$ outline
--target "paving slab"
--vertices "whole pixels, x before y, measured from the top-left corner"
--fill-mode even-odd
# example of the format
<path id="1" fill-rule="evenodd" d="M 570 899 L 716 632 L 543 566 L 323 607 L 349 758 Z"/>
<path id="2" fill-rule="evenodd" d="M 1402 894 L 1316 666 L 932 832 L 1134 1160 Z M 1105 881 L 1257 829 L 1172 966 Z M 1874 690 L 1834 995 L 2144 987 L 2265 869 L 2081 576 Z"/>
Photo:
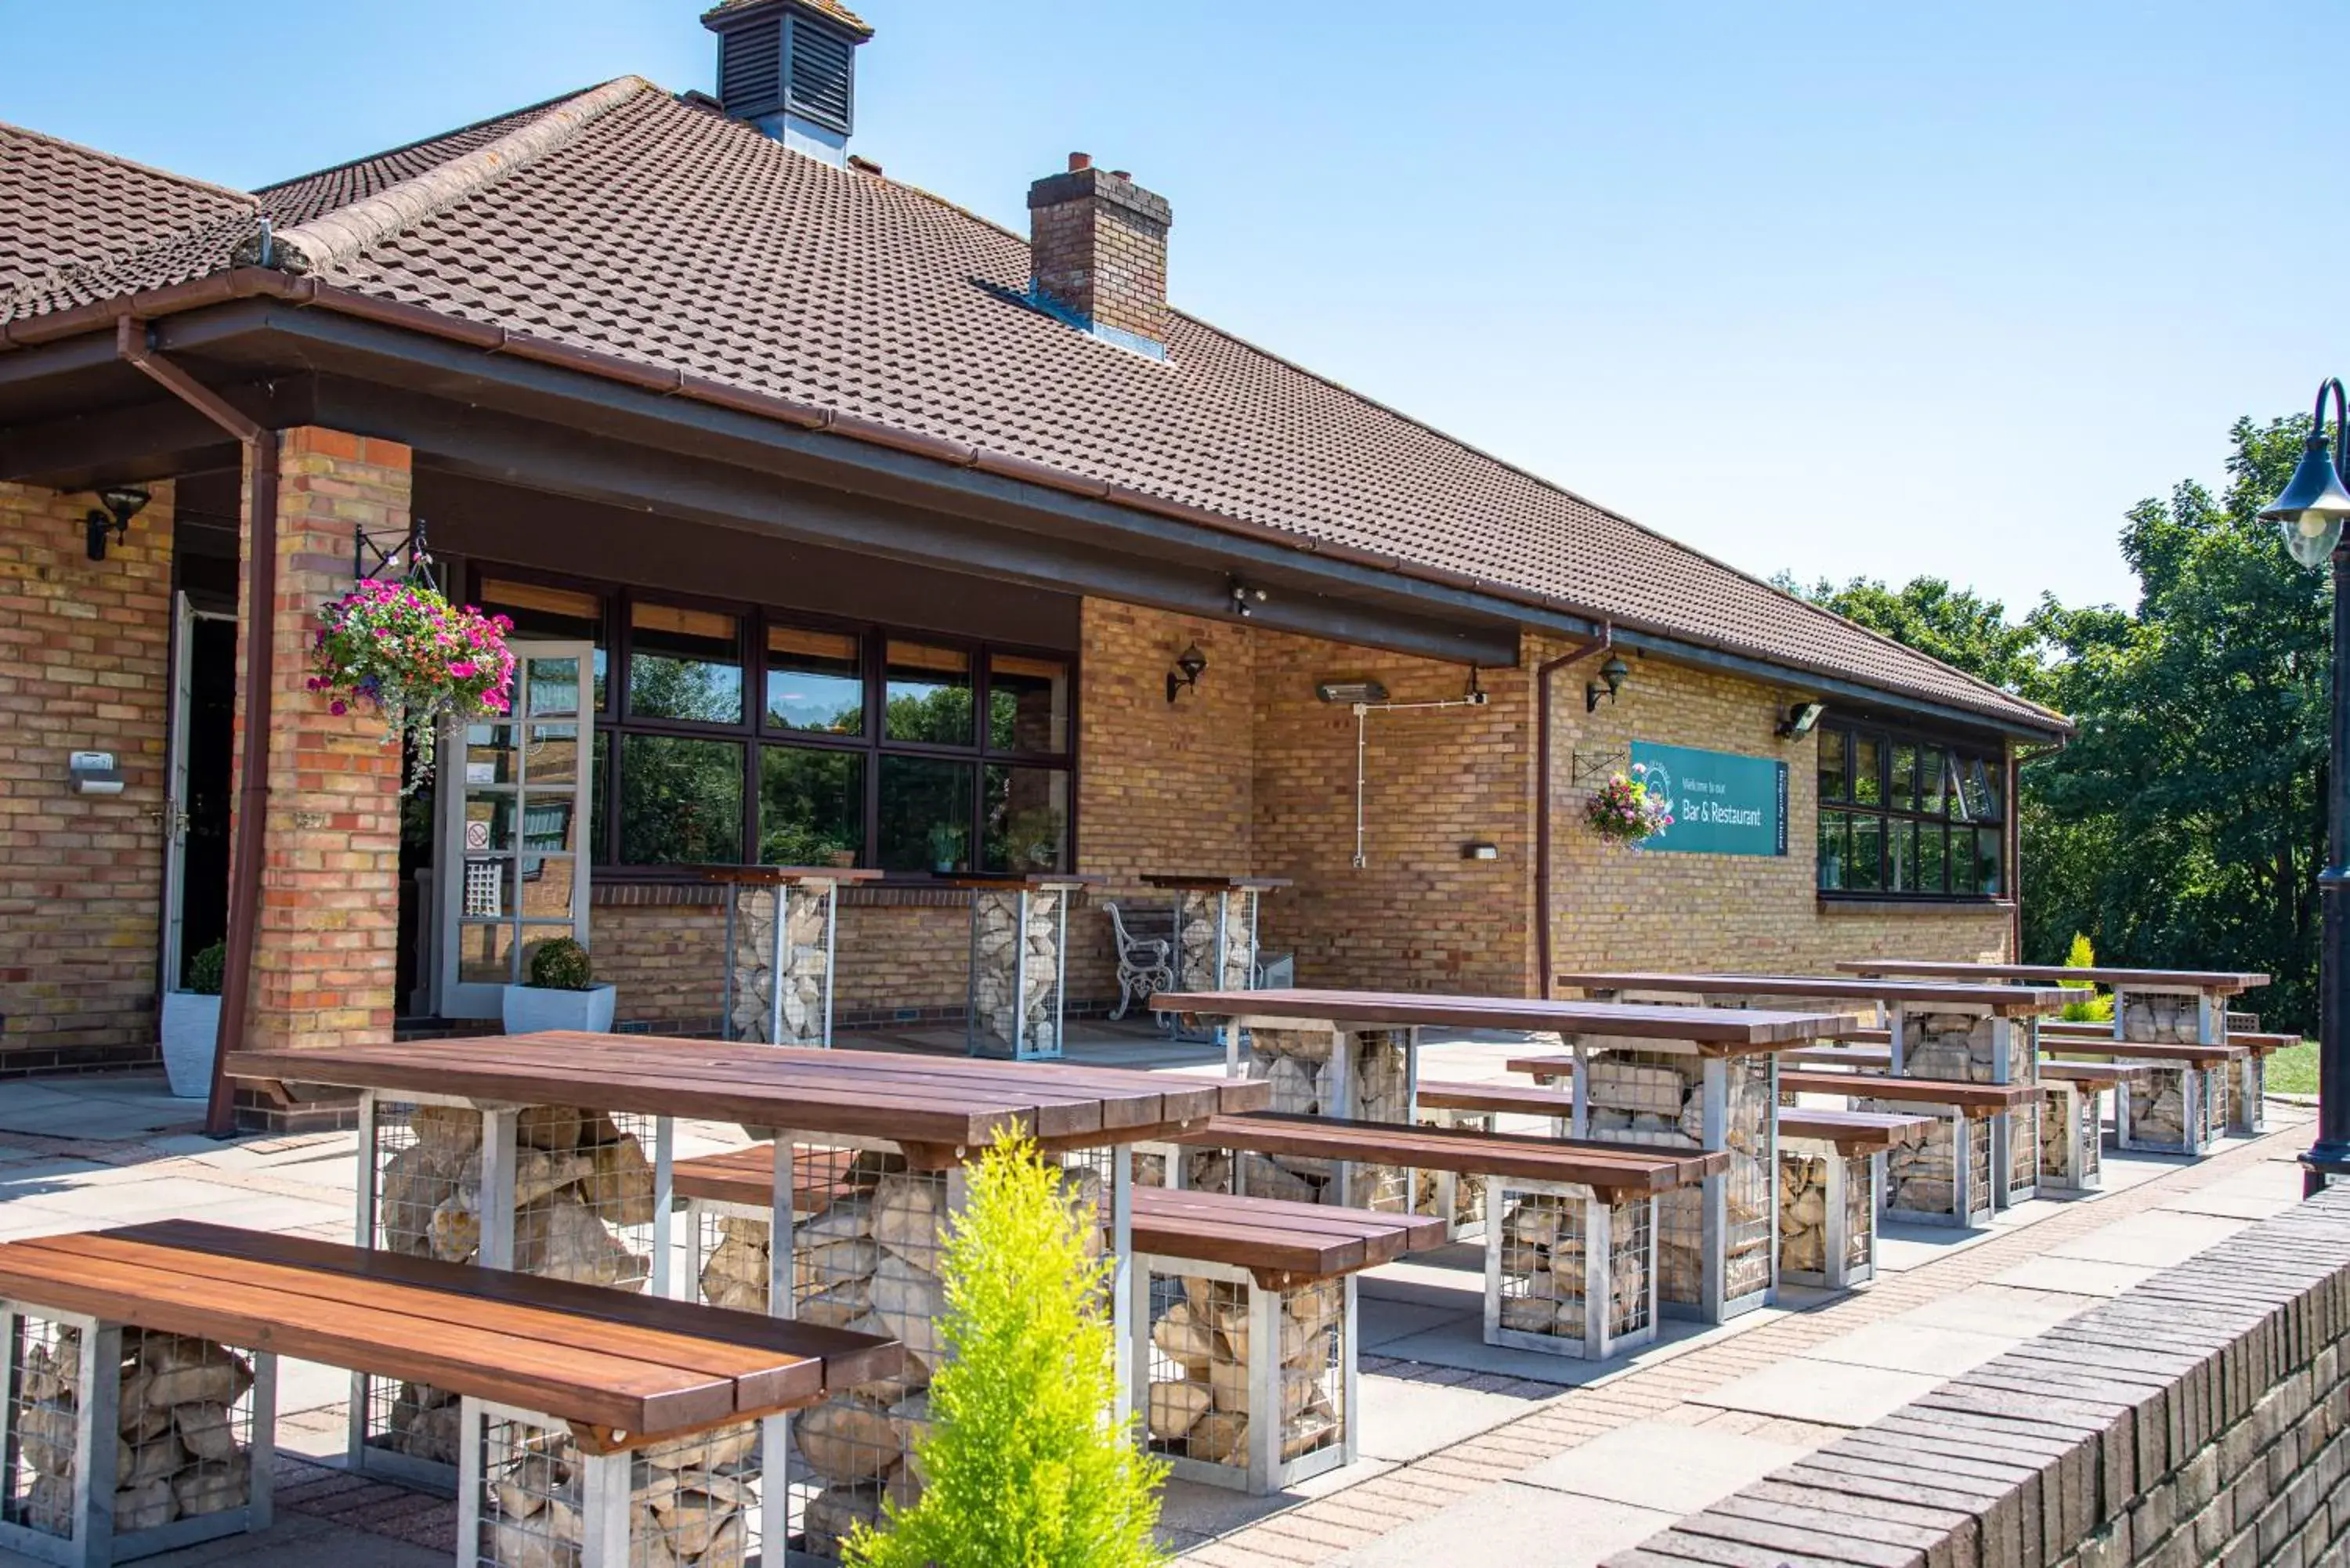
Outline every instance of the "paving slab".
<path id="1" fill-rule="evenodd" d="M 1599 1500 L 1678 1514 L 1694 1512 L 1805 1456 L 1810 1448 L 1706 1427 L 1689 1427 L 1659 1420 L 1640 1420 L 1605 1433 L 1522 1472 L 1513 1480 Z"/>
<path id="2" fill-rule="evenodd" d="M 1330 1568 L 1424 1568 L 1467 1563 L 1519 1563 L 1550 1568 L 1592 1568 L 1674 1523 L 1679 1515 L 1506 1481 L 1331 1560 Z"/>
<path id="3" fill-rule="evenodd" d="M 1236 1490 L 1174 1479 L 1165 1485 L 1160 1519 L 1161 1532 L 1174 1538 L 1191 1537 L 1194 1542 L 1222 1535 L 1305 1501 L 1337 1492 L 1398 1468 L 1392 1461 L 1364 1459 L 1268 1497 L 1254 1498 Z"/>
<path id="4" fill-rule="evenodd" d="M 1357 1313 L 1357 1331 L 1362 1350 L 1378 1350 L 1393 1341 L 1469 1318 L 1475 1318 L 1482 1329 L 1482 1304 L 1465 1309 L 1456 1305 L 1437 1305 L 1359 1294 Z"/>
<path id="5" fill-rule="evenodd" d="M 2092 1294 L 2068 1294 L 2056 1291 L 2020 1288 L 1986 1282 L 1899 1314 L 1899 1319 L 1923 1325 L 1939 1326 L 1992 1334 L 2037 1334 L 2099 1303 L 2101 1297 Z"/>
<path id="6" fill-rule="evenodd" d="M 2026 1290 L 2039 1290 L 2079 1296 L 2114 1297 L 2151 1277 L 2160 1270 L 2150 1266 L 2137 1266 L 2087 1260 L 2050 1256 L 2037 1258 L 1992 1277 L 1989 1282 Z"/>
<path id="7" fill-rule="evenodd" d="M 276 1523 L 260 1535 L 239 1535 L 140 1560 L 144 1568 L 199 1568 L 207 1564 L 234 1563 L 242 1568 L 315 1568 L 328 1563 L 336 1568 L 449 1568 L 450 1551 L 421 1546 L 363 1530 L 281 1510 Z M 0 1550 L 0 1568 L 37 1568 L 37 1558 Z"/>
<path id="8" fill-rule="evenodd" d="M 2167 1211 L 2256 1221 L 2274 1217 L 2294 1207 L 2301 1199 L 2269 1197 L 2240 1192 L 2224 1192 L 2216 1188 L 2186 1193 L 2164 1202 L 2160 1207 Z"/>
<path id="9" fill-rule="evenodd" d="M 1917 1320 L 1909 1314 L 1902 1314 L 1852 1331 L 1804 1350 L 1805 1358 L 1929 1376 L 1947 1379 L 2006 1352 L 2033 1335 L 2038 1330 L 2022 1326 L 2009 1334 L 1983 1332 Z"/>
<path id="10" fill-rule="evenodd" d="M 1359 1451 L 1367 1458 L 1408 1462 L 1530 1413 L 1535 1403 L 1524 1397 L 1367 1373 L 1358 1379 Z"/>
<path id="11" fill-rule="evenodd" d="M 1795 1357 L 1690 1397 L 1691 1403 L 1846 1428 L 1864 1426 L 1930 1391 L 1946 1379 L 1934 1376 Z"/>
<path id="12" fill-rule="evenodd" d="M 2206 1215 L 2157 1210 L 2131 1216 L 2056 1246 L 2047 1255 L 2052 1259 L 2081 1260 L 2158 1269 L 2175 1267 L 2245 1229 L 2245 1221 Z"/>

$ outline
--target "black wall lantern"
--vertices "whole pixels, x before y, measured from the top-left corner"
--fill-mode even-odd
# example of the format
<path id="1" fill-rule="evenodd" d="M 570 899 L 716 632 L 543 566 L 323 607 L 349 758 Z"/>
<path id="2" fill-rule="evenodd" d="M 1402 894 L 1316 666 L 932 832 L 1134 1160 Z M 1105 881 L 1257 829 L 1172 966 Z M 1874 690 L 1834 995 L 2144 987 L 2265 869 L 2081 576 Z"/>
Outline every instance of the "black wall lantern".
<path id="1" fill-rule="evenodd" d="M 1167 675 L 1167 694 L 1170 704 L 1175 702 L 1180 692 L 1188 688 L 1195 688 L 1198 679 L 1207 667 L 1208 659 L 1194 642 L 1187 646 L 1175 660 L 1176 670 Z"/>
<path id="2" fill-rule="evenodd" d="M 128 524 L 151 499 L 150 493 L 139 487 L 109 487 L 98 493 L 105 510 L 92 508 L 86 515 L 86 547 L 88 559 L 96 563 L 105 561 L 108 551 L 107 535 L 111 531 L 118 545 L 127 540 Z"/>
<path id="3" fill-rule="evenodd" d="M 1614 701 L 1629 674 L 1629 668 L 1620 658 L 1611 655 L 1600 668 L 1598 680 L 1586 682 L 1586 712 L 1595 711 L 1601 700 Z"/>

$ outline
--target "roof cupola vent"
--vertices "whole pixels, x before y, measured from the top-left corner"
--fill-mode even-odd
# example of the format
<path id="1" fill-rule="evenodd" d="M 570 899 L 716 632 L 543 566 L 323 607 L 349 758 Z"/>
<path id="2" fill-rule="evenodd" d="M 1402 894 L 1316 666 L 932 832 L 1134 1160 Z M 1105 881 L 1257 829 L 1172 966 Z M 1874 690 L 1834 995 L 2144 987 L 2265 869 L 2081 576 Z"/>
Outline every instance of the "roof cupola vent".
<path id="1" fill-rule="evenodd" d="M 854 50 L 872 36 L 871 26 L 835 0 L 729 0 L 702 15 L 702 24 L 719 36 L 718 100 L 727 116 L 745 121 L 794 150 L 837 165 L 844 165 L 854 117 Z"/>

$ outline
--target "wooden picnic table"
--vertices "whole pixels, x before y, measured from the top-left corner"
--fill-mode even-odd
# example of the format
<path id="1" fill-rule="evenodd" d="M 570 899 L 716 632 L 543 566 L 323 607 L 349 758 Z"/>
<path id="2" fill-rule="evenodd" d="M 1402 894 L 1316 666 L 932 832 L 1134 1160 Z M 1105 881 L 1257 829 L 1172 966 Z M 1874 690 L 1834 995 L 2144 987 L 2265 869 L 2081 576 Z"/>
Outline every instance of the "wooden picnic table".
<path id="1" fill-rule="evenodd" d="M 1417 1121 L 1419 1040 L 1430 1027 L 1554 1033 L 1574 1047 L 1577 1059 L 1571 1126 L 1575 1137 L 1728 1152 L 1731 1167 L 1697 1188 L 1669 1194 L 1660 1211 L 1659 1296 L 1666 1308 L 1714 1322 L 1768 1303 L 1776 1268 L 1771 1239 L 1776 1174 L 1772 1148 L 1776 1050 L 1833 1036 L 1854 1022 L 1841 1014 L 1734 1008 L 1650 1006 L 1593 1001 L 1293 989 L 1274 991 L 1165 993 L 1153 1007 L 1225 1018 L 1228 1072 L 1238 1074 L 1240 1029 L 1249 1031 L 1248 1073 L 1274 1084 L 1274 1110 L 1400 1124 Z M 1348 1173 L 1341 1201 L 1374 1208 L 1408 1201 L 1409 1171 L 1399 1164 Z M 1239 1161 L 1244 1175 L 1253 1163 L 1276 1157 L 1248 1153 Z"/>
<path id="2" fill-rule="evenodd" d="M 280 1078 L 359 1089 L 359 1245 L 599 1284 L 671 1291 L 674 1119 L 732 1121 L 776 1130 L 769 1248 L 755 1263 L 785 1282 L 764 1303 L 775 1315 L 863 1329 L 872 1317 L 877 1247 L 836 1243 L 887 1234 L 894 1262 L 887 1335 L 908 1345 L 908 1388 L 925 1386 L 937 1360 L 943 1227 L 962 1200 L 962 1164 L 1005 1131 L 1031 1133 L 1063 1170 L 1064 1187 L 1105 1214 L 1115 1275 L 1109 1299 L 1121 1334 L 1130 1318 L 1130 1149 L 1136 1141 L 1167 1138 L 1212 1116 L 1263 1108 L 1271 1097 L 1266 1085 L 1099 1068 L 557 1032 L 554 1033 L 232 1053 L 225 1069 L 234 1078 Z M 409 1438 L 424 1391 L 360 1382 L 354 1385 L 352 1455 L 368 1468 L 440 1480 L 456 1454 L 418 1451 Z M 837 1501 L 795 1501 L 837 1521 L 857 1487 L 899 1465 L 920 1422 L 885 1422 L 900 1451 L 866 1456 L 862 1478 L 817 1469 L 844 1490 Z"/>
<path id="3" fill-rule="evenodd" d="M 1838 968 L 1877 973 L 1947 977 L 1964 974 L 1994 981 L 2033 983 L 2070 981 L 2077 993 L 2084 985 L 2104 985 L 2113 992 L 2112 1036 L 2116 1042 L 2211 1044 L 2228 1040 L 2228 999 L 2270 984 L 2270 975 L 2255 971 L 2175 970 L 2108 966 L 2068 967 L 1996 963 L 1965 964 L 1907 959 L 1876 959 L 1840 964 Z M 2116 1124 L 2117 1141 L 2124 1149 L 2200 1155 L 2208 1151 L 2227 1118 L 2240 1133 L 2263 1127 L 2259 1110 L 2264 1093 L 2264 1065 L 2258 1059 L 2236 1065 L 2165 1067 L 2158 1073 L 2153 1092 L 2130 1099 L 2128 1118 Z"/>
<path id="4" fill-rule="evenodd" d="M 1882 1012 L 1892 1048 L 1890 1071 L 1897 1075 L 1996 1084 L 2033 1082 L 2037 1076 L 2035 1034 L 2038 1019 L 2080 999 L 2078 991 L 1977 979 L 1889 979 L 1843 973 L 1820 975 L 1619 972 L 1562 974 L 1558 982 L 1620 995 L 1689 996 L 1743 1002 L 1794 997 L 1866 1001 Z M 1996 1118 L 1990 1130 L 1993 1161 L 2002 1177 L 1986 1188 L 2002 1206 L 2033 1196 L 2041 1168 L 2039 1102 L 2027 1099 Z M 1921 1156 L 1920 1166 L 1939 1165 L 1941 1155 Z M 1905 1173 L 1898 1168 L 1890 1175 L 1898 1193 Z M 1936 1140 L 1959 1128 L 1937 1128 Z"/>

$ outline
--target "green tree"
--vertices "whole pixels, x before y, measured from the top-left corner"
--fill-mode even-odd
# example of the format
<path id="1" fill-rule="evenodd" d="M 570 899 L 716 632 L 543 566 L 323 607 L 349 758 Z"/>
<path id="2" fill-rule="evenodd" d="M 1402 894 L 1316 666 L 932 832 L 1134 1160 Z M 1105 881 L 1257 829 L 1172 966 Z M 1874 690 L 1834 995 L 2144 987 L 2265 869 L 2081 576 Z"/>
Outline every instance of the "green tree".
<path id="1" fill-rule="evenodd" d="M 1840 588 L 1824 578 L 1806 588 L 1785 572 L 1772 579 L 1775 586 L 2007 691 L 2035 699 L 2046 684 L 2043 633 L 2035 622 L 2010 623 L 2002 602 L 1987 599 L 1938 577 L 1919 576 L 1897 591 L 1881 581 L 1856 576 Z"/>
<path id="2" fill-rule="evenodd" d="M 889 1503 L 881 1532 L 860 1528 L 844 1550 L 851 1568 L 1155 1568 L 1169 1559 L 1154 1540 L 1160 1468 L 1139 1453 L 1131 1423 L 1115 1426 L 1103 1419 L 1118 1391 L 1115 1348 L 1104 1304 L 1111 1266 L 1087 1254 L 1098 1220 L 1090 1205 L 1074 1210 L 1063 1195 L 1060 1172 L 1041 1161 L 1032 1141 L 999 1139 L 970 1169 L 967 1203 L 952 1222 L 942 1263 L 948 1312 L 941 1328 L 948 1356 L 929 1389 L 932 1428 L 915 1450 L 925 1489 L 911 1510 Z"/>

